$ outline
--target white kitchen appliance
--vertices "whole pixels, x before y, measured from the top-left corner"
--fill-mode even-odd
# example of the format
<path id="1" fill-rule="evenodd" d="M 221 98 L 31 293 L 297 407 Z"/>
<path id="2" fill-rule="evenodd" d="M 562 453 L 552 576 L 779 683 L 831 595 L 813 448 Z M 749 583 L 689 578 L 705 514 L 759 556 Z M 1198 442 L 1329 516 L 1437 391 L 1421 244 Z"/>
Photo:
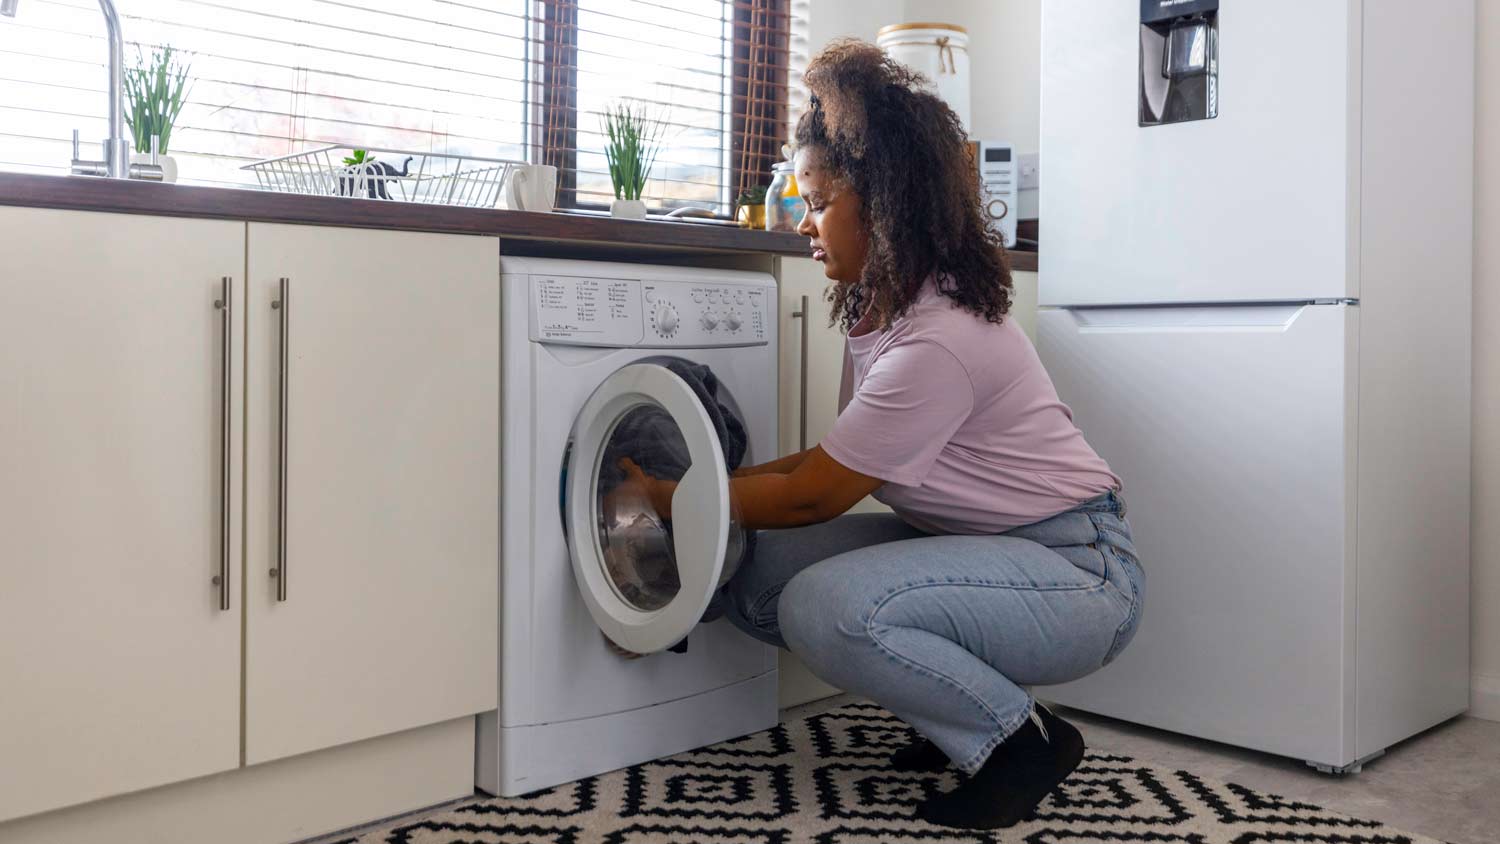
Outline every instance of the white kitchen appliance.
<path id="1" fill-rule="evenodd" d="M 731 519 L 724 453 L 712 422 L 690 385 L 667 367 L 674 360 L 708 366 L 719 383 L 718 399 L 739 416 L 749 440 L 746 462 L 772 459 L 777 443 L 776 286 L 773 278 L 762 273 L 508 257 L 502 260 L 502 527 L 499 709 L 479 716 L 478 787 L 510 797 L 773 727 L 777 721 L 776 651 L 720 621 L 699 625 L 715 586 L 724 579 L 743 538 Z M 607 457 L 630 416 L 645 409 L 671 421 L 691 462 L 673 500 L 673 530 L 639 519 L 621 527 L 601 483 Z M 622 646 L 650 656 L 626 660 L 608 647 L 600 631 Z M 656 581 L 646 584 L 630 580 L 649 567 Z"/>
<path id="2" fill-rule="evenodd" d="M 968 31 L 965 27 L 948 23 L 922 22 L 908 22 L 883 26 L 876 33 L 876 44 L 892 58 L 920 74 L 926 81 L 929 89 L 953 110 L 965 132 L 970 131 L 971 107 L 971 78 Z"/>
<path id="3" fill-rule="evenodd" d="M 1086 436 L 1120 476 L 1147 581 L 1139 634 L 1117 661 L 1089 678 L 1038 692 L 1059 703 L 1131 721 L 1306 760 L 1322 770 L 1353 771 L 1385 748 L 1466 710 L 1469 700 L 1470 320 L 1475 6 L 1464 0 L 1414 6 L 1392 0 L 1144 0 L 1141 4 L 1046 2 L 1043 8 L 1041 144 L 1050 172 L 1041 203 L 1047 246 L 1040 255 L 1038 349 Z"/>
<path id="4" fill-rule="evenodd" d="M 996 141 L 971 141 L 971 149 L 977 165 L 981 184 L 981 205 L 991 229 L 1002 235 L 1006 249 L 1015 247 L 1017 225 L 1019 177 L 1013 144 Z"/>

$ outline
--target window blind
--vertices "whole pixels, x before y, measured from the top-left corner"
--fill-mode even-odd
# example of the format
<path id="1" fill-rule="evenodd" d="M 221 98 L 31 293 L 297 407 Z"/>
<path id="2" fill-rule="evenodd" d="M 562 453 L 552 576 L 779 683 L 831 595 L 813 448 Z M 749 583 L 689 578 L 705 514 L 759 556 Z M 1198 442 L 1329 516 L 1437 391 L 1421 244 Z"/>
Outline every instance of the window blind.
<path id="1" fill-rule="evenodd" d="M 169 151 L 177 160 L 182 181 L 234 185 L 254 182 L 241 165 L 323 144 L 341 143 L 519 158 L 525 147 L 526 19 L 524 3 L 489 3 L 303 0 L 119 0 L 127 64 L 154 47 L 167 43 L 187 54 L 192 85 Z M 71 130 L 78 127 L 86 144 L 105 136 L 106 84 L 104 27 L 97 4 L 88 0 L 26 0 L 15 18 L 0 22 L 0 167 L 65 173 L 70 155 Z M 85 157 L 98 157 L 97 147 L 83 150 Z"/>
<path id="2" fill-rule="evenodd" d="M 811 44 L 809 25 L 811 0 L 791 0 L 790 45 L 788 60 L 788 122 L 787 131 L 789 139 L 794 135 L 797 122 L 808 107 L 808 95 L 804 85 L 804 74 L 810 60 Z"/>
<path id="3" fill-rule="evenodd" d="M 663 124 L 663 144 L 644 197 L 654 211 L 692 204 L 729 216 L 736 191 L 767 182 L 787 131 L 792 0 L 119 0 L 128 64 L 154 47 L 170 44 L 191 63 L 191 88 L 170 148 L 184 183 L 252 185 L 243 164 L 331 143 L 518 159 L 560 166 L 560 205 L 603 208 L 613 196 L 603 152 L 602 114 L 613 102 L 640 103 Z M 105 131 L 105 29 L 94 0 L 25 0 L 15 18 L 0 18 L 0 168 L 55 173 L 67 172 L 72 129 L 78 128 L 92 158 Z"/>
<path id="4" fill-rule="evenodd" d="M 631 102 L 642 106 L 663 125 L 662 145 L 643 198 L 654 211 L 686 206 L 705 207 L 727 217 L 737 193 L 754 184 L 767 184 L 786 137 L 790 12 L 787 0 L 542 0 L 535 34 L 543 84 L 538 93 L 541 159 L 560 168 L 560 202 L 581 207 L 605 207 L 613 197 L 605 154 L 602 115 L 612 103 Z"/>

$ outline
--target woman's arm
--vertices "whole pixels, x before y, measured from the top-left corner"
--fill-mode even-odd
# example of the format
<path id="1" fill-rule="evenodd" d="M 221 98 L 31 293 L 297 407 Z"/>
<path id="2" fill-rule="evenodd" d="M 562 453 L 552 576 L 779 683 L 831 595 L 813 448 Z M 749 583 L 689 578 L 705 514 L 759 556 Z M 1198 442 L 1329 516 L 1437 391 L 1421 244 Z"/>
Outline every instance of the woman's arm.
<path id="1" fill-rule="evenodd" d="M 818 446 L 806 451 L 806 458 L 792 471 L 784 473 L 767 473 L 731 479 L 730 496 L 737 506 L 740 523 L 748 529 L 788 528 L 828 521 L 848 511 L 851 507 L 883 485 L 883 480 L 862 474 L 840 464 Z"/>
<path id="2" fill-rule="evenodd" d="M 766 463 L 755 466 L 743 466 L 731 473 L 731 477 L 744 477 L 762 474 L 788 474 L 798 467 L 813 450 L 808 449 L 803 451 L 791 454 Z"/>
<path id="3" fill-rule="evenodd" d="M 882 486 L 885 481 L 856 472 L 838 463 L 818 446 L 803 453 L 806 457 L 790 472 L 767 472 L 731 478 L 730 495 L 741 525 L 748 529 L 768 529 L 794 527 L 827 521 L 843 514 L 856 503 Z M 677 486 L 676 482 L 650 478 L 633 463 L 623 460 L 622 465 L 634 481 L 643 485 L 659 516 L 671 519 L 671 500 Z"/>

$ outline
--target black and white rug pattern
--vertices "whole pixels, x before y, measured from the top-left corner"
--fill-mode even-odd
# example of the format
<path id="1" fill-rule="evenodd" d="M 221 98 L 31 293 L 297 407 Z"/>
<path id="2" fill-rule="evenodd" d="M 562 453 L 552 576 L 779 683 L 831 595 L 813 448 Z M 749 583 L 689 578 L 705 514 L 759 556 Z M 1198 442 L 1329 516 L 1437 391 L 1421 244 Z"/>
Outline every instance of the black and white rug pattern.
<path id="1" fill-rule="evenodd" d="M 1163 769 L 1120 756 L 1091 752 L 1077 771 L 1038 808 L 1034 818 L 1006 831 L 968 832 L 943 828 L 913 819 L 913 810 L 922 799 L 956 785 L 958 773 L 899 773 L 888 768 L 887 756 L 910 739 L 906 725 L 876 705 L 856 703 L 733 741 L 517 798 L 480 799 L 350 838 L 338 844 L 918 844 L 922 842 L 1060 844 L 1135 842 L 1202 844 L 1259 844 L 1279 841 L 1310 844 L 1436 844 L 1429 839 L 1235 785 L 1204 780 L 1188 772 Z"/>

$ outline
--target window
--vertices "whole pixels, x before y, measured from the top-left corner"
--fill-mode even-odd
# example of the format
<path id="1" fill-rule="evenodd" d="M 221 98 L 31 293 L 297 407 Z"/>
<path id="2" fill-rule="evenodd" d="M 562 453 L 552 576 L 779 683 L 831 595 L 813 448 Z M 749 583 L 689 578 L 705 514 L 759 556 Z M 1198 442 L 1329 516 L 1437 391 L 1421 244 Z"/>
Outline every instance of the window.
<path id="1" fill-rule="evenodd" d="M 644 197 L 655 211 L 692 204 L 728 216 L 737 191 L 766 182 L 786 134 L 792 0 L 135 0 L 118 0 L 129 65 L 141 51 L 167 43 L 188 55 L 192 88 L 170 144 L 183 182 L 235 186 L 255 183 L 242 164 L 332 143 L 529 160 L 559 165 L 561 205 L 603 208 L 612 197 L 598 116 L 610 103 L 627 98 L 645 105 L 664 124 L 663 145 Z M 106 52 L 102 18 L 95 0 L 24 0 L 15 18 L 0 18 L 0 169 L 66 173 L 73 128 L 93 146 L 106 134 Z"/>
<path id="2" fill-rule="evenodd" d="M 516 158 L 525 155 L 526 23 L 521 7 L 506 13 L 502 4 L 406 3 L 389 0 L 342 2 L 295 0 L 119 0 L 128 64 L 140 50 L 167 43 L 190 54 L 192 87 L 171 146 L 184 182 L 245 185 L 255 181 L 240 165 L 319 144 L 346 143 Z M 91 0 L 26 0 L 14 19 L 0 19 L 0 167 L 64 173 L 69 159 L 71 130 L 78 127 L 86 143 L 96 142 L 107 134 L 104 27 L 97 3 Z"/>

